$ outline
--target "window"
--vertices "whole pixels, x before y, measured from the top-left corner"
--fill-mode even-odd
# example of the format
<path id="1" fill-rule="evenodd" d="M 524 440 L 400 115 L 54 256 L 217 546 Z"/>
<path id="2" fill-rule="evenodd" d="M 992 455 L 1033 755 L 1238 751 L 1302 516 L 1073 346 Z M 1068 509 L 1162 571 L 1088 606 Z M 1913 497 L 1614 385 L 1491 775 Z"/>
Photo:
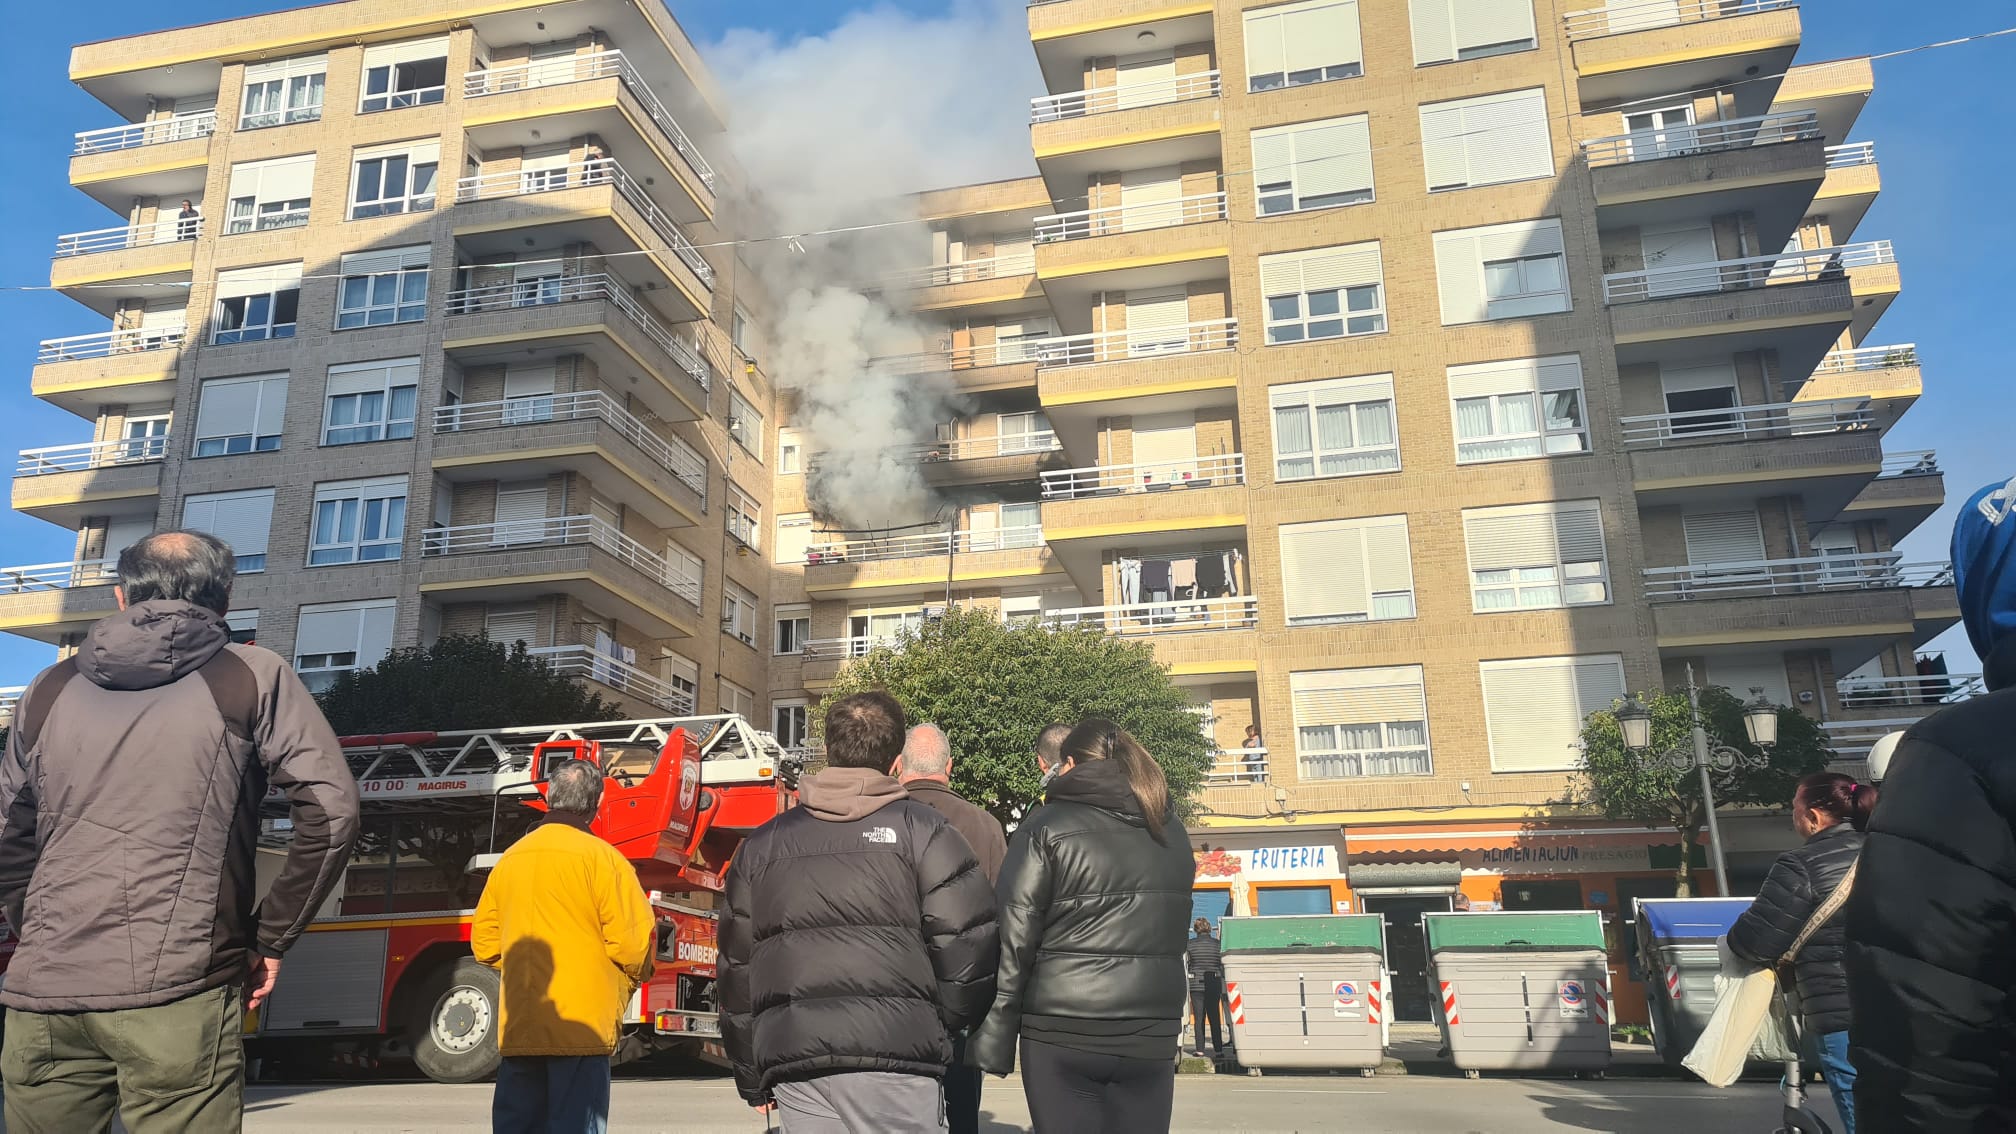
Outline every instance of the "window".
<path id="1" fill-rule="evenodd" d="M 1249 10 L 1243 15 L 1249 91 L 1265 91 L 1363 75 L 1363 56 L 1360 38 L 1357 0 L 1306 0 L 1302 2 Z"/>
<path id="2" fill-rule="evenodd" d="M 775 636 L 774 653 L 778 655 L 794 655 L 803 653 L 809 636 L 810 624 L 809 605 L 778 606 L 774 613 Z"/>
<path id="3" fill-rule="evenodd" d="M 1551 176 L 1555 173 L 1544 91 L 1538 88 L 1420 106 L 1423 154 L 1429 191 L 1441 191 Z"/>
<path id="4" fill-rule="evenodd" d="M 1572 307 L 1567 284 L 1561 223 L 1557 218 L 1441 232 L 1433 236 L 1443 324 L 1450 325 L 1568 311 Z"/>
<path id="5" fill-rule="evenodd" d="M 300 608 L 295 647 L 295 668 L 310 691 L 319 692 L 329 688 L 341 673 L 375 666 L 390 650 L 396 605 L 392 598 L 354 602 L 307 605 Z"/>
<path id="6" fill-rule="evenodd" d="M 1715 412 L 1736 409 L 1741 405 L 1737 373 L 1732 358 L 1715 358 L 1683 362 L 1659 363 L 1660 383 L 1667 413 L 1673 415 L 1665 424 L 1666 433 L 1674 434 L 1716 433 L 1737 428 L 1740 420 L 1735 413 Z"/>
<path id="7" fill-rule="evenodd" d="M 272 451 L 280 448 L 288 377 L 285 373 L 209 380 L 201 383 L 193 455 L 200 458 L 260 451 Z"/>
<path id="8" fill-rule="evenodd" d="M 1300 383 L 1270 388 L 1274 435 L 1275 477 L 1276 481 L 1394 471 L 1400 467 L 1391 374 Z"/>
<path id="9" fill-rule="evenodd" d="M 359 110 L 363 113 L 440 103 L 445 96 L 448 44 L 446 37 L 371 46 L 364 52 L 362 92 Z"/>
<path id="10" fill-rule="evenodd" d="M 779 745 L 787 749 L 805 747 L 809 739 L 808 707 L 803 699 L 772 700 L 772 733 Z"/>
<path id="11" fill-rule="evenodd" d="M 225 232 L 231 234 L 301 226 L 308 222 L 316 155 L 312 153 L 264 161 L 241 163 L 232 165 L 228 187 L 228 217 Z"/>
<path id="12" fill-rule="evenodd" d="M 734 583 L 728 583 L 724 585 L 722 620 L 723 632 L 746 644 L 754 646 L 756 640 L 754 636 L 757 619 L 757 601 L 754 595 Z"/>
<path id="13" fill-rule="evenodd" d="M 731 319 L 731 343 L 744 358 L 748 358 L 751 348 L 751 337 L 752 323 L 745 310 L 738 304 L 733 307 Z"/>
<path id="14" fill-rule="evenodd" d="M 1611 601 L 1600 506 L 1596 500 L 1464 510 L 1463 522 L 1473 589 L 1473 610 L 1480 612 L 1602 604 Z"/>
<path id="15" fill-rule="evenodd" d="M 413 437 L 420 359 L 411 358 L 334 366 L 329 368 L 322 441 L 323 445 L 338 445 Z"/>
<path id="16" fill-rule="evenodd" d="M 497 482 L 493 507 L 493 524 L 490 541 L 492 547 L 540 543 L 552 536 L 564 537 L 568 524 L 555 524 L 550 529 L 547 521 L 549 493 L 545 478 L 533 478 L 528 480 Z"/>
<path id="17" fill-rule="evenodd" d="M 1367 202 L 1374 199 L 1368 117 L 1355 116 L 1254 131 L 1251 135 L 1257 215 L 1264 216 Z"/>
<path id="18" fill-rule="evenodd" d="M 753 549 L 760 549 L 760 537 L 762 521 L 760 504 L 732 482 L 728 487 L 726 507 L 728 530 L 731 535 Z"/>
<path id="19" fill-rule="evenodd" d="M 1046 415 L 1040 411 L 998 414 L 998 450 L 1002 455 L 1048 451 L 1056 446 L 1056 439 Z"/>
<path id="20" fill-rule="evenodd" d="M 438 141 L 421 143 L 404 143 L 360 149 L 355 153 L 350 215 L 351 220 L 431 210 L 434 206 L 440 145 Z"/>
<path id="21" fill-rule="evenodd" d="M 754 454 L 760 451 L 763 434 L 763 419 L 760 413 L 736 391 L 731 388 L 729 392 L 730 411 L 728 421 L 728 429 L 731 437 L 746 450 Z"/>
<path id="22" fill-rule="evenodd" d="M 247 645 L 255 644 L 258 635 L 259 613 L 258 608 L 227 611 L 226 622 L 230 641 L 235 644 Z"/>
<path id="23" fill-rule="evenodd" d="M 298 263 L 231 270 L 218 273 L 212 343 L 219 345 L 294 337 L 302 269 Z"/>
<path id="24" fill-rule="evenodd" d="M 502 644 L 509 648 L 518 643 L 523 643 L 528 649 L 537 645 L 538 611 L 531 607 L 490 608 L 485 614 L 484 637 L 490 641 Z"/>
<path id="25" fill-rule="evenodd" d="M 400 559 L 407 494 L 407 479 L 403 477 L 320 484 L 316 487 L 308 564 L 314 566 Z"/>
<path id="26" fill-rule="evenodd" d="M 1260 281 L 1266 304 L 1266 343 L 1273 344 L 1383 332 L 1387 327 L 1383 304 L 1382 264 L 1378 241 L 1260 257 Z"/>
<path id="27" fill-rule="evenodd" d="M 1280 558 L 1284 592 L 1285 621 L 1291 626 L 1313 624 L 1411 618 L 1415 613 L 1407 521 L 1404 515 L 1284 525 L 1280 527 Z"/>
<path id="28" fill-rule="evenodd" d="M 914 634 L 920 630 L 924 621 L 922 610 L 907 610 L 849 614 L 849 637 L 845 647 L 849 657 L 865 656 L 874 647 L 894 644 L 905 634 Z"/>
<path id="29" fill-rule="evenodd" d="M 779 564 L 795 564 L 805 562 L 812 538 L 812 519 L 808 512 L 778 516 L 778 529 L 773 549 L 773 561 Z"/>
<path id="30" fill-rule="evenodd" d="M 243 100 L 238 129 L 247 130 L 320 119 L 322 113 L 327 63 L 325 55 L 318 54 L 249 64 L 245 67 Z"/>
<path id="31" fill-rule="evenodd" d="M 1299 672 L 1290 674 L 1297 758 L 1302 780 L 1318 780 L 1431 774 L 1432 762 L 1421 666 L 1392 667 Z"/>
<path id="32" fill-rule="evenodd" d="M 124 419 L 120 440 L 125 443 L 118 446 L 116 459 L 121 462 L 135 462 L 158 461 L 165 457 L 171 421 L 169 415 L 148 415 L 144 416 L 130 416 Z"/>
<path id="33" fill-rule="evenodd" d="M 754 716 L 755 700 L 752 692 L 723 679 L 720 683 L 721 712 L 742 716 L 745 720 L 753 720 Z"/>
<path id="34" fill-rule="evenodd" d="M 430 246 L 420 245 L 347 254 L 341 258 L 336 328 L 345 329 L 425 320 L 428 291 Z"/>
<path id="35" fill-rule="evenodd" d="M 274 497 L 273 488 L 185 496 L 183 502 L 181 526 L 185 529 L 207 532 L 230 545 L 236 557 L 236 570 L 240 573 L 260 572 L 265 568 Z"/>
<path id="36" fill-rule="evenodd" d="M 1413 41 L 1417 65 L 1481 58 L 1534 49 L 1537 42 L 1532 0 L 1410 0 Z"/>
<path id="37" fill-rule="evenodd" d="M 777 474 L 782 475 L 802 475 L 804 454 L 802 436 L 797 430 L 780 428 L 778 435 L 778 463 Z"/>
<path id="38" fill-rule="evenodd" d="M 1591 448 L 1583 407 L 1581 366 L 1577 354 L 1456 366 L 1448 368 L 1458 463 L 1474 463 L 1584 453 Z"/>
<path id="39" fill-rule="evenodd" d="M 699 669 L 696 663 L 682 655 L 667 652 L 660 660 L 660 676 L 668 685 L 672 686 L 684 704 L 685 711 L 691 712 L 697 704 L 698 677 Z"/>
<path id="40" fill-rule="evenodd" d="M 504 377 L 502 423 L 510 425 L 552 421 L 555 407 L 556 369 L 551 363 L 525 366 L 507 366 Z"/>
<path id="41" fill-rule="evenodd" d="M 1595 655 L 1480 662 L 1480 671 L 1492 767 L 1495 772 L 1560 771 L 1581 766 L 1579 742 L 1583 721 L 1590 712 L 1609 709 L 1627 693 L 1620 655 Z"/>
<path id="42" fill-rule="evenodd" d="M 701 560 L 679 544 L 668 541 L 665 547 L 664 557 L 674 583 L 673 590 L 698 608 L 700 603 L 704 566 Z"/>

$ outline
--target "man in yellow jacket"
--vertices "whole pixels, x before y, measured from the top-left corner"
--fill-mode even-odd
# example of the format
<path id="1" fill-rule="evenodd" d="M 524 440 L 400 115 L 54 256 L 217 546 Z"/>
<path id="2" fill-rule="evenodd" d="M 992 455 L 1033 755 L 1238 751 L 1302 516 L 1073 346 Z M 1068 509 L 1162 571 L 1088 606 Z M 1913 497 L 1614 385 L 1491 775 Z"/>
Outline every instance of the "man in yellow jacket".
<path id="1" fill-rule="evenodd" d="M 610 1058 L 617 1045 L 622 1015 L 633 992 L 652 972 L 655 919 L 632 866 L 612 846 L 589 831 L 604 789 L 601 770 L 589 762 L 573 759 L 549 773 L 548 817 L 504 854 L 491 873 L 477 907 L 471 942 L 474 958 L 501 971 L 500 1063 L 493 1100 L 494 1133 L 602 1134 L 607 1128 L 610 1091 Z"/>

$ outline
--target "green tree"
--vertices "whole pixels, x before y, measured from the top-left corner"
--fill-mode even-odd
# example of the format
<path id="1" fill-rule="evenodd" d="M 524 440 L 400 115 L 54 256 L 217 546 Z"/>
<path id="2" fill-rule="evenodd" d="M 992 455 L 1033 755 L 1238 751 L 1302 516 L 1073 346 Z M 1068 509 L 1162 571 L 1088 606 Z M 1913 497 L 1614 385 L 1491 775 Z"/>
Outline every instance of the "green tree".
<path id="1" fill-rule="evenodd" d="M 530 656 L 522 642 L 509 647 L 478 636 L 444 636 L 430 646 L 393 650 L 375 666 L 341 674 L 333 686 L 318 695 L 319 704 L 339 736 L 409 731 L 442 731 L 610 720 L 623 716 L 618 705 L 590 692 L 574 678 L 557 674 L 541 660 Z"/>
<path id="2" fill-rule="evenodd" d="M 1680 836 L 1682 852 L 1676 870 L 1677 894 L 1692 896 L 1691 850 L 1706 822 L 1698 771 L 1675 768 L 1658 757 L 1676 748 L 1692 753 L 1690 708 L 1685 688 L 1642 698 L 1652 713 L 1652 747 L 1646 755 L 1632 753 L 1626 748 L 1613 710 L 1599 710 L 1588 715 L 1581 734 L 1584 763 L 1573 784 L 1569 802 L 1595 807 L 1609 818 L 1637 820 L 1674 829 Z M 1731 771 L 1710 770 L 1717 805 L 1788 806 L 1799 778 L 1825 769 L 1830 755 L 1819 725 L 1795 709 L 1780 707 L 1779 738 L 1761 766 L 1751 767 L 1740 762 Z M 1743 723 L 1743 700 L 1724 687 L 1712 686 L 1700 690 L 1702 721 L 1711 745 L 1720 743 L 1752 757 L 1762 751 L 1749 742 Z"/>
<path id="3" fill-rule="evenodd" d="M 1156 661 L 1148 643 L 1119 639 L 1088 628 L 1050 629 L 1027 620 L 1005 625 L 987 612 L 958 609 L 845 666 L 828 696 L 880 689 L 896 697 L 914 722 L 934 721 L 947 732 L 955 757 L 953 785 L 963 795 L 1003 819 L 1037 794 L 1040 779 L 1032 754 L 1036 734 L 1053 722 L 1074 723 L 1087 716 L 1110 718 L 1135 737 L 1162 765 L 1179 813 L 1187 814 L 1212 758 L 1187 698 Z"/>

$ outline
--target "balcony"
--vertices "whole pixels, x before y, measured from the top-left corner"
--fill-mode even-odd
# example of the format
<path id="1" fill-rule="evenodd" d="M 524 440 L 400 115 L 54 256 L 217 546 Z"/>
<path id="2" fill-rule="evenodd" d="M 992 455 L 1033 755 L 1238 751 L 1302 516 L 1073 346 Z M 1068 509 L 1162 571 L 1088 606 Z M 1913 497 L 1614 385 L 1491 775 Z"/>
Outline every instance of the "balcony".
<path id="1" fill-rule="evenodd" d="M 1031 344 L 1037 357 L 1040 398 L 1045 407 L 1099 401 L 1117 396 L 1141 396 L 1224 388 L 1236 381 L 1236 349 L 1240 343 L 1237 319 L 1216 319 L 1154 329 L 1102 332 L 1043 339 Z M 1154 367 L 1139 365 L 1152 359 Z"/>
<path id="2" fill-rule="evenodd" d="M 52 644 L 119 609 L 112 588 L 117 581 L 116 562 L 108 559 L 0 568 L 0 629 Z"/>
<path id="3" fill-rule="evenodd" d="M 656 157 L 658 165 L 684 192 L 666 195 L 666 204 L 680 221 L 689 223 L 712 219 L 715 202 L 716 173 L 632 63 L 617 49 L 473 71 L 464 76 L 465 126 L 478 147 L 489 150 L 535 143 L 534 121 L 539 136 L 564 137 L 600 135 L 620 152 L 629 153 L 626 141 L 634 140 Z"/>
<path id="4" fill-rule="evenodd" d="M 639 628 L 654 638 L 692 637 L 696 632 L 702 580 L 674 570 L 664 558 L 596 516 L 577 515 L 531 520 L 431 528 L 422 533 L 421 592 L 450 596 L 450 601 L 522 602 L 557 593 L 572 595 L 593 608 Z"/>
<path id="5" fill-rule="evenodd" d="M 1758 76 L 1733 88 L 1737 113 L 1747 116 L 1766 112 L 1779 85 L 1772 77 L 1784 74 L 1800 41 L 1800 20 L 1795 0 L 1612 0 L 1602 7 L 1566 13 L 1562 18 L 1585 107 L 1603 105 L 1683 91 L 1729 85 L 1729 75 Z"/>
<path id="6" fill-rule="evenodd" d="M 11 723 L 26 688 L 25 686 L 16 686 L 12 687 L 0 687 L 0 723 Z"/>
<path id="7" fill-rule="evenodd" d="M 1950 564 L 1902 562 L 1897 552 L 1647 568 L 1644 573 L 1646 596 L 1653 605 L 1660 648 L 1670 649 L 1717 645 L 1769 644 L 1784 648 L 1833 648 L 1837 667 L 1854 668 L 1903 635 L 1927 641 L 1948 604 L 1957 618 L 1957 603 L 1952 597 Z"/>
<path id="8" fill-rule="evenodd" d="M 1134 270 L 1201 260 L 1223 260 L 1228 256 L 1227 205 L 1224 191 L 1159 202 L 1113 206 L 1036 218 L 1033 228 L 1037 273 L 1045 281 L 1124 268 Z"/>
<path id="9" fill-rule="evenodd" d="M 849 597 L 922 597 L 955 589 L 1002 582 L 1032 582 L 1061 572 L 1039 527 L 877 536 L 812 544 L 808 550 L 804 576 L 807 593 L 845 592 Z"/>
<path id="10" fill-rule="evenodd" d="M 905 375 L 946 375 L 961 393 L 976 394 L 1035 387 L 1037 380 L 1037 359 L 1034 340 L 1021 339 L 876 359 L 874 365 Z"/>
<path id="11" fill-rule="evenodd" d="M 88 420 L 96 420 L 102 403 L 146 404 L 172 401 L 185 333 L 183 325 L 105 331 L 41 341 L 31 381 L 32 394 Z"/>
<path id="12" fill-rule="evenodd" d="M 145 287 L 191 282 L 195 242 L 203 232 L 202 218 L 186 221 L 172 219 L 59 236 L 51 269 L 51 285 L 58 289 L 85 288 L 72 296 L 109 317 L 119 298 L 107 289 L 84 287 L 88 285 L 117 281 Z"/>
<path id="13" fill-rule="evenodd" d="M 922 444 L 901 450 L 904 456 L 919 463 L 926 484 L 942 487 L 1034 481 L 1061 460 L 1061 446 L 1054 432 L 1039 432 L 956 439 Z"/>
<path id="14" fill-rule="evenodd" d="M 1840 719 L 1820 722 L 1825 744 L 1833 752 L 1835 759 L 1829 763 L 1829 770 L 1842 771 L 1860 778 L 1866 774 L 1865 763 L 1874 744 L 1886 735 L 1907 730 L 1922 719 L 1923 714 L 1914 716 L 1891 715 L 1876 719 Z"/>
<path id="15" fill-rule="evenodd" d="M 1221 72 L 1212 71 L 1122 86 L 1109 86 L 1038 97 L 1031 100 L 1031 123 L 1036 125 L 1117 111 L 1205 98 L 1218 98 L 1221 94 Z"/>
<path id="16" fill-rule="evenodd" d="M 1042 294 L 1035 277 L 1036 261 L 1033 253 L 1024 252 L 915 269 L 888 277 L 883 282 L 888 288 L 906 293 L 905 302 L 910 309 L 919 311 L 958 310 L 975 314 L 999 312 L 1026 306 Z"/>
<path id="17" fill-rule="evenodd" d="M 1839 249 L 1841 265 L 1847 270 L 1855 305 L 1851 329 L 1854 342 L 1864 342 L 1873 332 L 1874 326 L 1901 291 L 1901 277 L 1892 243 L 1885 239 L 1847 244 Z"/>
<path id="18" fill-rule="evenodd" d="M 1912 708 L 1934 709 L 1979 695 L 1986 691 L 1982 673 L 1947 673 L 1946 674 L 1890 676 L 1867 678 L 1844 678 L 1836 683 L 1836 693 L 1840 707 L 1845 711 L 1866 711 L 1877 715 L 1896 716 L 1899 709 Z"/>
<path id="19" fill-rule="evenodd" d="M 1214 750 L 1212 766 L 1206 771 L 1206 786 L 1219 786 L 1269 783 L 1271 779 L 1268 748 L 1257 747 L 1231 750 Z"/>
<path id="20" fill-rule="evenodd" d="M 1178 677 L 1243 677 L 1250 681 L 1257 667 L 1257 599 L 1250 595 L 1191 600 L 1071 608 L 1046 612 L 1042 617 L 1043 624 L 1058 629 L 1086 628 L 1117 636 L 1146 639 L 1154 650 L 1156 659 Z"/>
<path id="21" fill-rule="evenodd" d="M 1642 505 L 1695 506 L 1754 499 L 1759 491 L 1805 496 L 1808 520 L 1822 524 L 1837 513 L 1877 475 L 1882 461 L 1881 439 L 1868 399 L 1838 399 L 1623 417 L 1622 436 L 1631 456 L 1634 483 Z"/>
<path id="22" fill-rule="evenodd" d="M 108 441 L 21 450 L 12 489 L 12 508 L 73 530 L 88 516 L 143 509 L 151 515 L 160 492 L 161 465 L 171 439 L 166 436 Z M 129 509 L 117 508 L 117 501 L 145 502 Z"/>
<path id="23" fill-rule="evenodd" d="M 163 119 L 76 133 L 69 169 L 70 183 L 117 212 L 124 213 L 136 197 L 170 198 L 199 195 L 203 188 L 212 136 L 218 123 L 214 111 L 195 115 Z"/>
<path id="24" fill-rule="evenodd" d="M 1030 140 L 1038 160 L 1172 136 L 1209 136 L 1217 133 L 1221 116 L 1221 75 L 1214 70 L 1146 82 L 1074 91 L 1032 99 Z"/>
<path id="25" fill-rule="evenodd" d="M 1798 374 L 1817 364 L 1849 324 L 1855 308 L 1842 247 L 1678 265 L 1608 274 L 1603 278 L 1604 302 L 1609 305 L 1620 365 L 1659 360 L 1678 344 L 1693 352 L 1716 354 L 1770 348 L 1778 350 L 1782 371 Z"/>
<path id="26" fill-rule="evenodd" d="M 1867 55 L 1799 65 L 1784 69 L 1783 80 L 1775 92 L 1775 106 L 1811 109 L 1819 113 L 1823 132 L 1831 144 L 1844 144 L 1873 91 L 1874 83 L 1872 60 Z"/>
<path id="27" fill-rule="evenodd" d="M 1886 452 L 1878 476 L 1865 485 L 1843 510 L 1839 520 L 1853 522 L 1882 521 L 1886 525 L 1889 540 L 1895 544 L 1935 514 L 1945 501 L 1945 482 L 1933 450 Z"/>
<path id="28" fill-rule="evenodd" d="M 642 702 L 655 710 L 680 715 L 692 715 L 696 710 L 691 695 L 639 667 L 599 652 L 587 645 L 531 648 L 529 655 L 542 661 L 556 674 L 592 682 L 624 698 Z"/>
<path id="29" fill-rule="evenodd" d="M 708 367 L 695 348 L 675 335 L 630 294 L 630 286 L 612 275 L 570 276 L 532 286 L 517 282 L 455 290 L 448 295 L 444 350 L 472 361 L 496 361 L 503 346 L 530 351 L 545 349 L 558 353 L 586 352 L 596 359 L 604 381 L 618 386 L 623 377 L 649 376 L 650 382 L 638 382 L 637 393 L 655 413 L 669 421 L 693 420 L 705 415 L 710 381 Z"/>
<path id="30" fill-rule="evenodd" d="M 1914 343 L 1829 351 L 1811 371 L 1811 377 L 1796 391 L 1795 402 L 1826 400 L 1847 396 L 1862 396 L 1871 400 L 1879 428 L 1890 428 L 1922 393 L 1922 374 Z"/>
<path id="31" fill-rule="evenodd" d="M 1817 193 L 1813 207 L 1816 212 L 1824 212 L 1835 240 L 1851 238 L 1881 190 L 1880 170 L 1876 160 L 1873 142 L 1861 142 L 1826 147 L 1826 175 Z"/>
<path id="32" fill-rule="evenodd" d="M 1795 230 L 1826 176 L 1826 155 L 1816 113 L 1800 110 L 1603 137 L 1581 143 L 1599 208 L 1599 223 L 1606 228 L 1630 227 L 1738 212 L 1754 213 L 1761 246 L 1780 248 Z"/>
<path id="33" fill-rule="evenodd" d="M 698 525 L 706 505 L 708 470 L 706 460 L 680 439 L 661 437 L 605 390 L 436 407 L 431 467 L 448 481 L 515 479 L 566 471 L 584 472 L 597 489 L 662 529 Z"/>

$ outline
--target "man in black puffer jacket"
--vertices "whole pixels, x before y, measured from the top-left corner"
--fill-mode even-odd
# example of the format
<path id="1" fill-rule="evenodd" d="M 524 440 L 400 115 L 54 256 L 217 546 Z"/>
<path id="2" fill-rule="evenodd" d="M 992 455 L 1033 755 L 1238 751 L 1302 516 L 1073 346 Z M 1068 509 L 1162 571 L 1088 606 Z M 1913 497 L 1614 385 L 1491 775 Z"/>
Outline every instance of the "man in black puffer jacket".
<path id="1" fill-rule="evenodd" d="M 901 754 L 907 727 L 901 706 L 883 693 L 843 697 L 828 709 L 825 728 L 827 768 L 800 781 L 799 805 L 765 824 L 737 852 L 726 878 L 726 908 L 720 927 L 720 997 L 723 1037 L 741 1095 L 753 1105 L 778 1104 L 785 1127 L 899 1132 L 944 1130 L 940 1080 L 952 1054 L 951 1036 L 977 1025 L 993 997 L 998 948 L 995 897 L 972 849 L 937 811 L 913 800 L 886 772 Z"/>

